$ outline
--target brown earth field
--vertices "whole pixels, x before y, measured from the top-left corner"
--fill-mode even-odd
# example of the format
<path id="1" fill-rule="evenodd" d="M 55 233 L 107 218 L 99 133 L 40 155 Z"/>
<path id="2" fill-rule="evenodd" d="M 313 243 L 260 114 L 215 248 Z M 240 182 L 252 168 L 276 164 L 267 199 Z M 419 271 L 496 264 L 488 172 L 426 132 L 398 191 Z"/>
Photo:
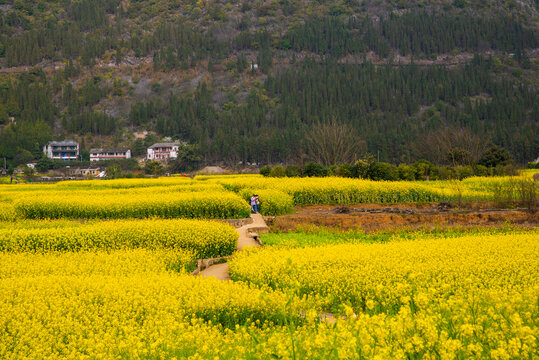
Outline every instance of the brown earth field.
<path id="1" fill-rule="evenodd" d="M 322 205 L 318 206 L 296 207 L 293 214 L 274 217 L 266 217 L 266 221 L 272 232 L 284 232 L 293 231 L 300 227 L 309 227 L 313 226 L 336 228 L 341 230 L 360 229 L 366 232 L 388 231 L 406 228 L 411 230 L 418 229 L 433 229 L 457 227 L 461 228 L 474 227 L 501 227 L 509 225 L 527 228 L 535 228 L 539 223 L 539 212 L 521 208 L 503 209 L 494 208 L 490 203 L 469 203 L 459 206 L 449 203 L 439 203 L 435 204 L 393 204 L 389 205 L 369 204 L 363 204 L 343 206 Z"/>

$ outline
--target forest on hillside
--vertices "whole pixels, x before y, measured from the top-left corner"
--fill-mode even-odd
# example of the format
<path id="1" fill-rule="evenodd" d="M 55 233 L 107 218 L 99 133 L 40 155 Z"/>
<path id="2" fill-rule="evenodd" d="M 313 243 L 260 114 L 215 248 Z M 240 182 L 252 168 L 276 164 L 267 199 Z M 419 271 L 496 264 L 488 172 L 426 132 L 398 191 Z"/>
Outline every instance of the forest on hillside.
<path id="1" fill-rule="evenodd" d="M 464 133 L 489 145 L 504 146 L 520 164 L 535 159 L 539 154 L 539 104 L 536 50 L 538 46 L 537 2 L 491 1 L 310 1 L 290 0 L 268 1 L 164 1 L 76 0 L 48 1 L 1 0 L 0 11 L 0 153 L 12 166 L 41 158 L 41 147 L 50 139 L 72 138 L 83 140 L 83 147 L 106 144 L 145 148 L 130 135 L 133 131 L 153 131 L 152 141 L 163 136 L 195 144 L 206 163 L 303 163 L 311 158 L 304 138 L 314 126 L 335 122 L 348 126 L 366 151 L 377 155 L 380 160 L 397 163 L 426 159 L 438 164 L 448 161 L 445 155 L 431 149 L 444 139 L 443 132 Z M 449 147 L 469 151 L 466 141 L 456 140 Z M 136 94 L 145 83 L 144 97 Z"/>

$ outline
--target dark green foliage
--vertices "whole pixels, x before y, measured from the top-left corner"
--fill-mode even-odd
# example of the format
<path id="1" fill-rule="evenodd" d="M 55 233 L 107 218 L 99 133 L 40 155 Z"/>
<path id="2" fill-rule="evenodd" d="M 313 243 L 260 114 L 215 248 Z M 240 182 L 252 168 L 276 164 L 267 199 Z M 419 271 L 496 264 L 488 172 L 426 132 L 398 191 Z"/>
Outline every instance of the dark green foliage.
<path id="1" fill-rule="evenodd" d="M 270 176 L 271 171 L 271 167 L 269 166 L 265 166 L 261 168 L 259 172 L 262 175 L 266 177 Z"/>
<path id="2" fill-rule="evenodd" d="M 399 178 L 398 174 L 399 174 L 398 170 L 396 166 L 388 163 L 382 162 L 375 162 L 371 163 L 367 172 L 368 179 L 377 180 L 398 180 Z"/>
<path id="3" fill-rule="evenodd" d="M 54 168 L 54 161 L 44 155 L 37 161 L 36 168 L 39 172 L 44 172 L 46 171 Z"/>
<path id="4" fill-rule="evenodd" d="M 309 177 L 323 177 L 328 175 L 328 170 L 326 167 L 321 164 L 313 162 L 309 162 L 304 166 L 303 171 L 304 176 Z"/>
<path id="5" fill-rule="evenodd" d="M 161 175 L 164 173 L 164 169 L 162 164 L 160 162 L 156 161 L 147 161 L 144 167 L 146 174 L 155 175 L 153 176 Z"/>
<path id="6" fill-rule="evenodd" d="M 275 166 L 271 171 L 269 176 L 274 177 L 282 177 L 286 176 L 285 171 L 285 169 L 281 166 Z"/>
<path id="7" fill-rule="evenodd" d="M 199 148 L 197 145 L 182 144 L 178 149 L 178 155 L 177 159 L 170 161 L 168 165 L 170 173 L 179 173 L 192 171 L 197 169 L 202 159 L 200 155 Z"/>
<path id="8" fill-rule="evenodd" d="M 306 150 L 303 137 L 312 125 L 334 119 L 355 129 L 379 161 L 395 163 L 411 162 L 426 156 L 413 147 L 426 134 L 444 127 L 464 128 L 474 133 L 492 135 L 492 142 L 505 147 L 517 162 L 524 163 L 536 157 L 539 149 L 537 91 L 529 77 L 534 65 L 526 55 L 539 46 L 536 26 L 514 11 L 467 0 L 446 1 L 445 10 L 428 2 L 396 1 L 368 2 L 364 1 L 314 2 L 310 12 L 298 11 L 303 4 L 295 0 L 256 4 L 245 1 L 229 9 L 223 4 L 212 4 L 202 11 L 192 3 L 138 0 L 126 3 L 119 0 L 66 0 L 61 2 L 47 1 L 17 1 L 0 12 L 0 62 L 5 66 L 65 64 L 49 78 L 41 69 L 27 69 L 20 75 L 1 76 L 0 81 L 0 125 L 9 124 L 11 116 L 16 124 L 5 127 L 0 135 L 0 152 L 13 164 L 18 147 L 39 158 L 40 147 L 52 137 L 55 121 L 62 119 L 62 132 L 104 135 L 114 134 L 123 124 L 154 131 L 159 135 L 183 139 L 197 145 L 206 162 L 223 161 L 228 164 L 247 163 L 304 163 Z M 250 66 L 246 56 L 255 57 L 260 70 L 249 74 L 265 84 L 251 86 L 238 97 L 224 89 L 230 99 L 220 108 L 219 93 L 203 82 L 194 92 L 176 91 L 183 79 L 174 84 L 170 95 L 168 84 L 154 82 L 153 93 L 142 101 L 130 93 L 123 79 L 93 77 L 101 72 L 91 68 L 99 62 L 122 64 L 134 58 L 150 57 L 156 71 L 187 70 L 202 73 L 206 63 L 211 74 L 218 74 L 226 62 L 240 74 Z M 470 64 L 455 67 L 379 66 L 368 64 L 365 54 L 370 51 L 388 60 L 399 54 L 424 59 L 463 51 L 482 54 L 495 49 L 497 57 L 485 58 L 478 55 Z M 444 160 L 453 165 L 471 166 L 467 149 L 453 149 Z M 108 99 L 131 107 L 131 111 L 119 106 L 120 116 L 108 116 Z M 143 155 L 148 144 L 134 143 L 133 154 Z M 223 25 L 226 19 L 234 20 L 235 33 Z M 356 165 L 351 171 L 353 176 L 367 176 Z M 399 176 L 413 177 L 409 169 L 399 169 Z M 269 26 L 261 26 L 258 16 L 265 16 Z M 417 179 L 434 175 L 416 174 Z M 405 9 L 397 13 L 386 9 Z M 342 169 L 345 177 L 350 169 Z M 28 129 L 37 126 L 38 132 Z"/>
<path id="9" fill-rule="evenodd" d="M 509 165 L 499 165 L 493 168 L 488 168 L 477 163 L 473 166 L 467 165 L 448 166 L 435 166 L 423 160 L 412 164 L 408 164 L 402 163 L 397 166 L 387 163 L 374 161 L 369 157 L 358 161 L 354 165 L 346 164 L 332 165 L 327 168 L 317 163 L 309 163 L 302 169 L 294 165 L 289 165 L 287 169 L 290 167 L 293 171 L 283 173 L 281 165 L 273 168 L 266 166 L 261 169 L 261 173 L 265 176 L 278 177 L 286 176 L 292 177 L 299 173 L 303 176 L 323 177 L 328 176 L 359 178 L 381 181 L 447 180 L 452 179 L 456 179 L 460 180 L 472 176 L 494 176 L 515 175 L 514 168 Z M 535 164 L 529 163 L 532 169 Z"/>
<path id="10" fill-rule="evenodd" d="M 341 177 L 353 177 L 354 170 L 352 165 L 348 164 L 338 164 L 340 165 L 336 165 L 333 171 L 333 175 Z"/>
<path id="11" fill-rule="evenodd" d="M 241 162 L 289 162 L 303 152 L 302 139 L 309 125 L 334 118 L 356 129 L 366 141 L 369 151 L 379 154 L 381 160 L 393 162 L 413 161 L 415 156 L 409 142 L 420 141 L 426 129 L 436 129 L 450 124 L 455 127 L 463 126 L 476 133 L 493 133 L 494 141 L 508 147 L 518 160 L 534 157 L 538 146 L 533 134 L 537 132 L 535 90 L 504 80 L 496 80 L 491 76 L 492 60 L 478 57 L 468 66 L 452 70 L 442 67 L 422 68 L 415 66 L 391 67 L 377 67 L 370 64 L 356 65 L 340 65 L 330 61 L 320 64 L 311 60 L 298 64 L 289 70 L 281 70 L 267 79 L 264 90 L 270 99 L 278 99 L 276 106 L 270 107 L 259 90 L 253 89 L 244 103 L 221 112 L 211 104 L 213 90 L 203 82 L 192 96 L 171 96 L 166 104 L 151 101 L 134 104 L 130 117 L 131 123 L 154 127 L 161 135 L 182 138 L 198 144 L 208 160 L 224 160 L 230 163 Z M 422 105 L 438 103 L 432 114 L 420 121 L 414 116 Z M 483 93 L 489 94 L 490 100 L 471 103 L 466 98 Z M 515 127 L 523 130 L 515 133 Z"/>
<path id="12" fill-rule="evenodd" d="M 300 167 L 293 165 L 287 165 L 285 169 L 285 175 L 288 177 L 298 177 L 302 175 L 302 170 Z"/>
<path id="13" fill-rule="evenodd" d="M 337 57 L 346 54 L 357 54 L 372 50 L 384 57 L 388 55 L 390 49 L 398 49 L 401 54 L 427 55 L 445 53 L 458 49 L 466 51 L 483 51 L 491 48 L 506 51 L 515 51 L 536 46 L 538 41 L 533 31 L 526 29 L 519 23 L 508 17 L 481 17 L 469 15 L 433 14 L 420 11 L 414 11 L 398 15 L 392 14 L 379 22 L 368 19 L 350 20 L 347 24 L 335 17 L 317 18 L 310 18 L 303 24 L 288 31 L 281 41 L 281 48 L 299 51 L 306 50 L 319 54 L 330 54 Z"/>
<path id="14" fill-rule="evenodd" d="M 80 115 L 73 116 L 72 118 L 63 122 L 63 124 L 66 130 L 72 133 L 84 134 L 91 133 L 98 135 L 110 135 L 114 133 L 117 128 L 117 119 L 104 113 L 94 112 L 87 112 Z"/>
<path id="15" fill-rule="evenodd" d="M 479 161 L 478 163 L 488 168 L 499 166 L 499 165 L 504 166 L 509 164 L 512 160 L 510 153 L 502 147 L 498 146 L 493 146 L 487 150 Z"/>

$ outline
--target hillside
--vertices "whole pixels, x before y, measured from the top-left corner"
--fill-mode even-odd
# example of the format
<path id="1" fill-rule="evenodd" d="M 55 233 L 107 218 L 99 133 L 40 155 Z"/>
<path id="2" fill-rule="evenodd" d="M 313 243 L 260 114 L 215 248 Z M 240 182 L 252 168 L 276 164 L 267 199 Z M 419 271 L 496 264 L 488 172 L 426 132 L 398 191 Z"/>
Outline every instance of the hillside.
<path id="1" fill-rule="evenodd" d="M 493 143 L 507 148 L 518 163 L 534 160 L 539 154 L 539 74 L 539 2 L 534 0 L 429 0 L 419 1 L 397 0 L 288 0 L 262 1 L 102 0 L 58 1 L 0 0 L 0 154 L 12 166 L 40 157 L 43 144 L 52 139 L 76 138 L 85 150 L 97 146 L 128 146 L 139 156 L 150 143 L 166 137 L 197 145 L 205 163 L 299 163 L 311 159 L 305 140 L 314 124 L 333 122 L 346 125 L 364 148 L 386 162 L 409 162 L 424 158 L 437 164 L 448 162 L 446 154 L 436 150 L 442 141 L 451 149 L 462 149 L 470 154 Z M 144 139 L 137 135 L 148 132 Z"/>

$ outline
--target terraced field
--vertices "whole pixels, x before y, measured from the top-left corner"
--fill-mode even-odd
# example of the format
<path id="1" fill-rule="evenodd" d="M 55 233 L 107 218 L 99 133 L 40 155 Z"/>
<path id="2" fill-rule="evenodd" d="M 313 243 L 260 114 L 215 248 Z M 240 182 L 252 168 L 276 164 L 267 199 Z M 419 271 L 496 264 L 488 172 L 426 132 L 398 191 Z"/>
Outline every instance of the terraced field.
<path id="1" fill-rule="evenodd" d="M 276 216 L 294 211 L 294 206 L 311 204 L 355 204 L 365 202 L 393 203 L 493 199 L 495 187 L 479 187 L 480 179 L 452 183 L 383 183 L 338 179 L 267 179 L 256 176 L 189 178 L 185 179 L 125 180 L 59 183 L 54 185 L 0 185 L 2 220 L 0 224 L 0 359 L 96 359 L 100 358 L 145 359 L 481 359 L 537 359 L 539 278 L 539 233 L 536 226 L 520 227 L 427 230 L 407 229 L 379 234 L 326 228 L 260 235 L 264 246 L 235 251 L 239 235 L 232 226 L 212 219 L 249 217 L 249 207 L 245 199 L 253 192 L 259 193 L 263 212 Z M 198 259 L 229 256 L 231 282 L 190 275 Z M 511 179 L 496 179 L 503 184 Z"/>

